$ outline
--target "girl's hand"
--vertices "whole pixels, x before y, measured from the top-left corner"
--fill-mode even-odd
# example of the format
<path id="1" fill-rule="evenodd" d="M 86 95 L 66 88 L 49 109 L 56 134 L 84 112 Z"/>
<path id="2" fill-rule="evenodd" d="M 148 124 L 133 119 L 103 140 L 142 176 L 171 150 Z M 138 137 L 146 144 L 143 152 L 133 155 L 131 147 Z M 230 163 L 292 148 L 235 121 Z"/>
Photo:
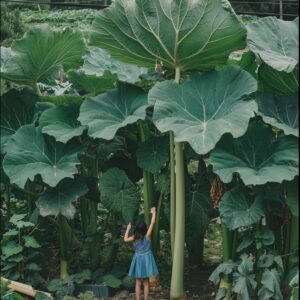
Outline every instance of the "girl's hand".
<path id="1" fill-rule="evenodd" d="M 152 207 L 150 211 L 153 215 L 156 211 L 156 208 L 154 207 Z"/>

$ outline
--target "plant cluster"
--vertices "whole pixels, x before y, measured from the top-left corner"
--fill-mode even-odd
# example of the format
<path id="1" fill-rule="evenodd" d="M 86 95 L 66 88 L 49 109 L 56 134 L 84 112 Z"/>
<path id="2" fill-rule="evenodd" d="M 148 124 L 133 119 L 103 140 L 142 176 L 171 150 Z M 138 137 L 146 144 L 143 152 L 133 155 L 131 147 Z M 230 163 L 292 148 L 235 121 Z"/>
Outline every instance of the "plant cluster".
<path id="1" fill-rule="evenodd" d="M 35 212 L 46 228 L 54 228 L 51 237 L 57 239 L 53 253 L 59 253 L 59 271 L 61 280 L 48 287 L 63 296 L 83 268 L 91 270 L 89 280 L 116 288 L 125 285 L 126 266 L 116 265 L 124 225 L 142 219 L 149 224 L 151 206 L 157 206 L 157 216 L 152 243 L 155 255 L 159 257 L 161 235 L 170 235 L 171 276 L 170 299 L 184 298 L 183 275 L 186 249 L 191 264 L 200 266 L 203 261 L 204 236 L 211 218 L 218 216 L 221 222 L 223 261 L 209 279 L 219 286 L 218 299 L 237 297 L 244 299 L 279 299 L 296 293 L 293 278 L 297 273 L 298 235 L 298 75 L 298 20 L 284 21 L 269 17 L 245 24 L 237 17 L 228 1 L 212 1 L 196 0 L 166 2 L 157 0 L 151 2 L 116 0 L 110 7 L 98 13 L 88 38 L 71 29 L 55 30 L 44 24 L 30 29 L 22 39 L 14 41 L 1 64 L 1 77 L 12 84 L 2 97 L 1 133 L 3 186 L 9 192 L 4 213 L 7 219 L 14 218 L 8 208 L 11 195 L 23 194 L 27 204 L 26 218 L 30 219 Z"/>

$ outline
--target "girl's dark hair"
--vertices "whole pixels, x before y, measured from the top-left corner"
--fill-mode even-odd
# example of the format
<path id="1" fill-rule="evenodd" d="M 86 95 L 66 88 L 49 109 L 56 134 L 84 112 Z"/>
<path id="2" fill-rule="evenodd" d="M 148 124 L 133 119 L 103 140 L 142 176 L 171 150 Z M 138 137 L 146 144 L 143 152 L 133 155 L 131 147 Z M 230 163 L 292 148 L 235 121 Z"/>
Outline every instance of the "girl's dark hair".
<path id="1" fill-rule="evenodd" d="M 145 222 L 141 221 L 136 225 L 134 232 L 134 236 L 135 240 L 138 240 L 144 238 L 144 237 L 147 232 L 147 226 Z"/>

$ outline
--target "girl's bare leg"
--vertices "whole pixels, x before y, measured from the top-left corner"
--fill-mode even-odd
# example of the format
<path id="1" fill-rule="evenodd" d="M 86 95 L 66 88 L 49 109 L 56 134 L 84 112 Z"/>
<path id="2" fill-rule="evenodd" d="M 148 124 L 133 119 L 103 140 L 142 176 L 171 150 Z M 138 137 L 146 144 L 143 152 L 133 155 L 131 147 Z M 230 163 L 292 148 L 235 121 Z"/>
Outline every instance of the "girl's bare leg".
<path id="1" fill-rule="evenodd" d="M 135 292 L 136 296 L 136 300 L 140 300 L 141 289 L 141 285 L 142 283 L 141 279 L 138 279 L 137 277 L 136 281 Z"/>
<path id="2" fill-rule="evenodd" d="M 146 278 L 143 280 L 144 290 L 144 300 L 148 300 L 149 290 L 149 280 L 150 279 Z"/>

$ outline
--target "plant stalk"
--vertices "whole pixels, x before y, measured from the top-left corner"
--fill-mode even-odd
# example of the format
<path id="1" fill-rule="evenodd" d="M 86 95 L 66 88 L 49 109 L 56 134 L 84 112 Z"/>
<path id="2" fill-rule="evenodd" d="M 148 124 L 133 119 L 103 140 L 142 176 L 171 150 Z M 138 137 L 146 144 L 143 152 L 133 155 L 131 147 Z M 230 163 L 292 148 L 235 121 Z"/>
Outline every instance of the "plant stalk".
<path id="1" fill-rule="evenodd" d="M 66 225 L 62 215 L 59 214 L 58 217 L 59 236 L 60 246 L 60 278 L 63 279 L 67 276 L 68 276 L 68 271 L 67 252 L 67 242 L 65 234 Z"/>

